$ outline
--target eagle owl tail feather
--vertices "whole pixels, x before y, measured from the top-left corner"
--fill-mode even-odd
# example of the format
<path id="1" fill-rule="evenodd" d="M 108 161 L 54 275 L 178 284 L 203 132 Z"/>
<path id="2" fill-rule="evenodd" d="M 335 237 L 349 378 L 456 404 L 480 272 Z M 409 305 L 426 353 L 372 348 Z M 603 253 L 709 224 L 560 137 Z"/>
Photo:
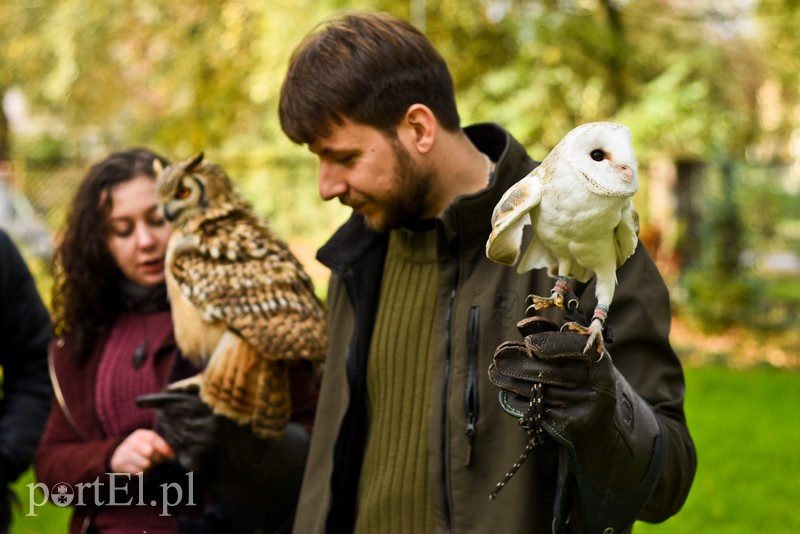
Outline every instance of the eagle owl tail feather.
<path id="1" fill-rule="evenodd" d="M 261 357 L 250 344 L 231 332 L 227 332 L 220 340 L 203 373 L 203 381 L 200 393 L 201 399 L 212 408 L 213 412 L 227 417 L 240 424 L 251 424 L 256 435 L 263 438 L 281 436 L 291 411 L 289 396 L 288 368 L 281 362 L 270 362 Z"/>

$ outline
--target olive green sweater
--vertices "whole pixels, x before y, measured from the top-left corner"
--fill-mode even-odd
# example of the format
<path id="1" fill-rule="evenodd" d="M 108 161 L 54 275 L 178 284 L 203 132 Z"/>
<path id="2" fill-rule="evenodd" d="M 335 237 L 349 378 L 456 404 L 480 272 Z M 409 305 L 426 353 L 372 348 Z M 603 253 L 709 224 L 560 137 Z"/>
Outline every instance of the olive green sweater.
<path id="1" fill-rule="evenodd" d="M 436 234 L 434 230 L 419 233 L 402 230 L 391 231 L 381 290 L 381 299 L 370 349 L 370 364 L 367 371 L 367 403 L 370 425 L 367 431 L 366 451 L 360 483 L 356 532 L 373 533 L 420 533 L 432 531 L 432 511 L 427 479 L 427 414 L 429 409 L 431 361 L 436 290 Z"/>

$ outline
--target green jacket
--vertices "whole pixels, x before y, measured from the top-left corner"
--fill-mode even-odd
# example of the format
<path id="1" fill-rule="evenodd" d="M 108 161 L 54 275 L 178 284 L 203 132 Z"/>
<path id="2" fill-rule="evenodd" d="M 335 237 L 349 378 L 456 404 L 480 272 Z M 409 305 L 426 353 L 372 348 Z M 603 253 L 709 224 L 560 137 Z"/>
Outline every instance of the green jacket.
<path id="1" fill-rule="evenodd" d="M 522 338 L 514 324 L 525 316 L 527 294 L 548 294 L 554 282 L 541 270 L 518 274 L 516 269 L 496 264 L 485 258 L 485 244 L 490 231 L 491 212 L 503 193 L 537 165 L 518 142 L 497 125 L 483 124 L 465 129 L 474 144 L 497 162 L 493 184 L 482 191 L 459 198 L 437 217 L 439 268 L 431 399 L 428 417 L 428 471 L 436 525 L 438 532 L 551 532 L 556 492 L 558 449 L 551 439 L 536 449 L 494 502 L 487 496 L 523 450 L 528 437 L 513 418 L 504 413 L 498 404 L 498 390 L 488 382 L 487 371 L 496 347 L 503 341 Z M 354 524 L 357 491 L 367 425 L 365 398 L 367 357 L 377 304 L 388 236 L 366 229 L 360 216 L 353 215 L 318 253 L 318 258 L 333 271 L 328 293 L 330 346 L 295 525 L 295 533 L 351 532 Z M 655 488 L 616 505 L 633 521 L 633 517 L 658 522 L 679 511 L 687 495 L 696 467 L 696 456 L 683 414 L 684 381 L 681 366 L 669 342 L 670 313 L 667 288 L 645 249 L 641 246 L 618 272 L 619 283 L 608 321 L 616 340 L 609 348 L 614 364 L 640 395 L 654 408 L 660 424 L 663 455 L 653 455 L 652 467 L 661 473 Z M 594 310 L 594 285 L 590 282 L 573 288 L 581 300 L 581 310 Z"/>

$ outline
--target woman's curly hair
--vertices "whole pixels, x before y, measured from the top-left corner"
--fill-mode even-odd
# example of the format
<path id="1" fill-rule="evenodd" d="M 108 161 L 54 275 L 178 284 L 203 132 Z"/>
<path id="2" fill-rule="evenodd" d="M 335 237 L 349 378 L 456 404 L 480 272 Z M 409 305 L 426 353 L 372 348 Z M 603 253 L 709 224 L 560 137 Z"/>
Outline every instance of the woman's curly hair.
<path id="1" fill-rule="evenodd" d="M 111 192 L 114 187 L 142 175 L 156 178 L 152 163 L 157 159 L 165 166 L 169 163 L 162 157 L 144 148 L 133 148 L 114 153 L 92 166 L 75 195 L 63 238 L 57 250 L 54 267 L 54 284 L 52 294 L 52 305 L 55 335 L 59 336 L 69 333 L 74 346 L 73 357 L 80 361 L 88 358 L 95 341 L 108 331 L 122 308 L 121 294 L 119 285 L 123 277 L 107 247 L 108 219 L 111 209 Z"/>

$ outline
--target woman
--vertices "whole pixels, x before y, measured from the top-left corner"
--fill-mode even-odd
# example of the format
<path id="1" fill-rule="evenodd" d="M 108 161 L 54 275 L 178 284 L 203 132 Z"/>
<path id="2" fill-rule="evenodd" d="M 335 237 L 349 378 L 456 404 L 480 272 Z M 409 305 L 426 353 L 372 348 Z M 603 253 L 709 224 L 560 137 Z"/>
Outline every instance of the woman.
<path id="1" fill-rule="evenodd" d="M 222 526 L 220 517 L 226 515 L 212 503 L 217 472 L 231 473 L 232 466 L 218 465 L 231 456 L 219 452 L 236 448 L 240 442 L 255 443 L 260 454 L 302 469 L 305 456 L 289 455 L 276 443 L 254 441 L 245 427 L 230 428 L 213 417 L 193 394 L 168 395 L 166 404 L 150 403 L 157 411 L 137 407 L 136 398 L 161 391 L 168 382 L 196 373 L 177 353 L 165 289 L 164 261 L 170 228 L 160 213 L 154 187 L 153 161 L 168 162 L 145 148 L 117 152 L 92 167 L 75 196 L 71 217 L 59 249 L 53 300 L 56 338 L 51 350 L 51 372 L 56 398 L 35 462 L 37 478 L 56 494 L 59 483 L 68 483 L 75 509 L 70 531 L 128 532 L 231 531 L 231 525 Z M 293 373 L 294 420 L 309 426 L 317 389 L 308 374 Z M 202 436 L 200 448 L 174 450 L 183 442 L 166 440 L 156 430 L 187 425 L 192 436 Z M 307 432 L 294 433 L 293 449 L 305 452 Z M 282 476 L 294 501 L 297 474 Z M 205 463 L 206 469 L 198 476 L 181 468 L 175 457 L 190 468 Z M 204 478 L 211 491 L 212 499 L 203 492 Z M 227 515 L 248 515 L 247 508 Z M 180 409 L 169 410 L 171 402 Z"/>

